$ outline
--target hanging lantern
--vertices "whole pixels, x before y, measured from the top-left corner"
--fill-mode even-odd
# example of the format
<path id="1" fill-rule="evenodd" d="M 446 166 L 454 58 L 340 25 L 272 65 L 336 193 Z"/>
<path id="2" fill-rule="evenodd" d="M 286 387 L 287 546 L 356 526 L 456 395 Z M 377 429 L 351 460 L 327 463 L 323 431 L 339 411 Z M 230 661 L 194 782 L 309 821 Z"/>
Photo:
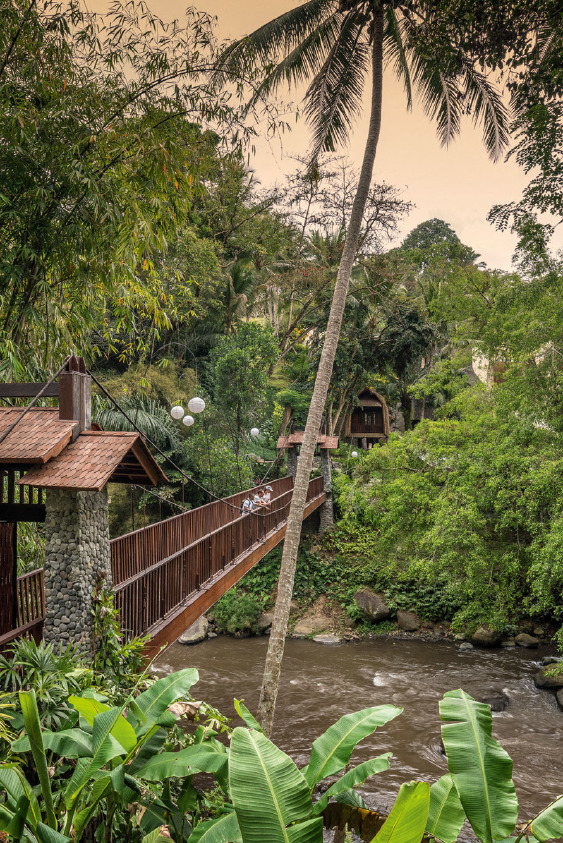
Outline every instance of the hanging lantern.
<path id="1" fill-rule="evenodd" d="M 250 433 L 252 437 L 258 437 L 260 432 L 258 428 L 254 427 L 253 427 L 250 432 Z"/>
<path id="2" fill-rule="evenodd" d="M 193 416 L 189 415 L 185 415 L 183 419 L 183 424 L 188 427 L 192 426 L 194 424 L 194 420 Z"/>
<path id="3" fill-rule="evenodd" d="M 354 458 L 357 458 L 358 456 L 358 452 L 354 450 L 354 451 L 351 452 L 351 456 Z"/>
<path id="4" fill-rule="evenodd" d="M 203 412 L 205 408 L 205 402 L 202 398 L 198 397 L 193 397 L 188 403 L 188 408 L 191 413 L 197 414 Z"/>
<path id="5" fill-rule="evenodd" d="M 184 411 L 183 407 L 179 405 L 176 405 L 171 408 L 171 416 L 176 420 L 178 420 L 182 419 L 184 415 Z"/>

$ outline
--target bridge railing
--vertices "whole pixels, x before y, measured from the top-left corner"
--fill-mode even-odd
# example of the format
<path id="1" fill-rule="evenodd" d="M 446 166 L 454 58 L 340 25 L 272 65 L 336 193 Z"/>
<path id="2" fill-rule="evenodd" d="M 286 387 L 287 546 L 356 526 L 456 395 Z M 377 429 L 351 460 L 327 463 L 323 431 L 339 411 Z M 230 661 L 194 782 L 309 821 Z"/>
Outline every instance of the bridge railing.
<path id="1" fill-rule="evenodd" d="M 240 507 L 245 497 L 256 492 L 256 488 L 237 493 L 223 500 L 213 502 L 127 534 L 111 540 L 112 575 L 115 586 L 150 568 L 163 559 L 172 555 L 206 535 L 240 517 Z M 273 500 L 293 488 L 293 480 L 291 476 L 269 482 L 273 489 L 271 496 Z"/>
<path id="2" fill-rule="evenodd" d="M 196 592 L 207 582 L 285 522 L 288 515 L 292 492 L 291 488 L 272 501 L 272 512 L 265 514 L 250 514 L 237 517 L 175 553 L 161 559 L 151 567 L 141 571 L 115 587 L 115 605 L 120 609 L 122 630 L 129 635 L 143 635 L 178 607 L 183 605 L 189 596 Z M 307 501 L 323 494 L 323 477 L 310 480 Z"/>
<path id="3" fill-rule="evenodd" d="M 17 627 L 0 636 L 0 650 L 16 639 L 22 637 L 32 637 L 38 642 L 42 639 L 45 611 L 44 580 L 43 568 L 39 568 L 17 578 Z"/>

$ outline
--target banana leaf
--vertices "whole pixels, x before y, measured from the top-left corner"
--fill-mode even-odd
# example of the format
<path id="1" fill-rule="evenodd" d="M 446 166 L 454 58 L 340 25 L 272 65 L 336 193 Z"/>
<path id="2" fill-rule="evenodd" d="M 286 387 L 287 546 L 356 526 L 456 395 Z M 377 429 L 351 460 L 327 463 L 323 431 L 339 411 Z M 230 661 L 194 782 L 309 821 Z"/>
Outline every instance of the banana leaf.
<path id="1" fill-rule="evenodd" d="M 242 839 L 235 812 L 232 811 L 207 821 L 198 824 L 188 839 L 188 843 L 239 843 Z"/>
<path id="2" fill-rule="evenodd" d="M 70 729 L 59 732 L 42 731 L 42 736 L 44 747 L 63 757 L 70 758 L 91 757 L 93 753 L 92 742 L 92 735 L 87 733 L 80 729 Z M 25 735 L 12 743 L 12 750 L 17 753 L 31 751 L 29 736 Z M 110 735 L 110 742 L 112 749 L 112 758 L 117 756 L 124 755 L 124 747 Z"/>
<path id="3" fill-rule="evenodd" d="M 410 782 L 402 785 L 389 815 L 383 826 L 372 841 L 372 843 L 420 843 L 425 831 L 428 816 L 430 797 L 430 786 L 425 782 Z"/>
<path id="4" fill-rule="evenodd" d="M 15 765 L 4 764 L 0 768 L 0 786 L 5 790 L 8 806 L 13 812 L 24 796 L 28 801 L 28 807 L 24 817 L 33 831 L 38 823 L 42 820 L 41 812 L 37 798 L 32 787 L 19 767 Z"/>
<path id="5" fill-rule="evenodd" d="M 556 800 L 536 816 L 530 825 L 530 830 L 534 837 L 542 843 L 548 839 L 563 837 L 563 796 Z"/>
<path id="6" fill-rule="evenodd" d="M 92 741 L 92 755 L 90 759 L 79 759 L 74 772 L 66 788 L 64 798 L 67 809 L 75 806 L 75 802 L 81 791 L 92 775 L 103 767 L 112 757 L 112 750 L 111 733 L 116 723 L 118 718 L 122 716 L 120 707 L 116 707 L 96 715 L 93 722 Z"/>
<path id="7" fill-rule="evenodd" d="M 218 752 L 215 748 L 204 745 L 196 745 L 177 752 L 166 752 L 155 756 L 147 762 L 144 766 L 137 769 L 136 774 L 138 778 L 150 781 L 162 782 L 173 777 L 184 777 L 199 771 L 215 775 L 218 781 L 224 790 L 228 788 L 227 775 L 227 769 L 228 757 L 226 752 Z"/>
<path id="8" fill-rule="evenodd" d="M 264 731 L 258 722 L 243 702 L 236 699 L 234 699 L 234 706 L 237 713 L 245 723 L 248 728 L 254 729 L 260 732 Z"/>
<path id="9" fill-rule="evenodd" d="M 403 710 L 390 705 L 382 705 L 355 712 L 341 718 L 313 743 L 309 764 L 302 771 L 305 778 L 311 789 L 321 780 L 342 770 L 348 763 L 354 749 L 359 742 L 375 731 L 376 728 L 385 724 L 399 715 Z"/>
<path id="10" fill-rule="evenodd" d="M 448 759 L 448 765 L 468 820 L 477 836 L 485 843 L 510 837 L 515 828 L 518 812 L 518 803 L 512 776 L 512 760 L 498 742 L 492 738 L 492 715 L 488 705 L 476 701 L 462 690 L 446 692 L 440 703 L 440 715 L 443 722 L 442 736 Z"/>
<path id="11" fill-rule="evenodd" d="M 47 824 L 51 829 L 56 829 L 57 823 L 54 811 L 53 801 L 50 780 L 42 737 L 42 731 L 37 706 L 35 692 L 33 690 L 19 692 L 20 705 L 26 731 L 30 741 L 31 750 L 45 806 L 45 812 Z"/>
<path id="12" fill-rule="evenodd" d="M 452 775 L 447 775 L 442 777 L 431 786 L 430 793 L 430 805 L 426 833 L 430 836 L 437 838 L 445 843 L 453 843 L 457 838 L 465 821 L 465 813 L 461 804 Z"/>
<path id="13" fill-rule="evenodd" d="M 296 836 L 296 832 L 288 828 L 290 824 L 306 819 L 312 812 L 310 791 L 306 781 L 292 760 L 261 733 L 237 726 L 232 735 L 229 759 L 229 780 L 231 796 L 244 843 L 287 843 L 292 840 L 322 843 L 322 820 L 315 821 L 316 825 L 309 825 L 303 829 L 303 838 Z"/>
<path id="14" fill-rule="evenodd" d="M 72 696 L 68 700 L 90 726 L 93 726 L 94 718 L 99 714 L 105 711 L 109 711 L 111 707 L 95 699 Z M 133 728 L 122 715 L 116 722 L 111 733 L 112 737 L 120 743 L 126 753 L 130 752 L 137 744 L 137 737 Z"/>
<path id="15" fill-rule="evenodd" d="M 39 823 L 35 832 L 38 842 L 39 843 L 70 843 L 70 838 L 56 830 L 42 823 Z"/>
<path id="16" fill-rule="evenodd" d="M 375 774 L 383 771 L 389 769 L 389 760 L 392 756 L 392 752 L 382 755 L 361 764 L 352 769 L 333 784 L 315 804 L 313 814 L 320 815 L 328 803 L 329 799 L 345 792 L 352 791 L 355 786 L 362 783 L 369 777 Z"/>
<path id="17" fill-rule="evenodd" d="M 88 805 L 81 811 L 76 814 L 73 822 L 74 834 L 74 840 L 79 841 L 83 831 L 98 809 L 98 805 L 101 800 L 112 791 L 119 794 L 123 793 L 124 785 L 124 768 L 122 763 L 107 775 L 100 778 L 95 782 L 88 799 Z"/>
<path id="18" fill-rule="evenodd" d="M 135 699 L 134 711 L 140 713 L 140 718 L 146 718 L 146 722 L 140 723 L 140 728 L 136 730 L 138 735 L 146 730 L 149 724 L 159 723 L 163 717 L 167 723 L 170 719 L 168 707 L 187 693 L 199 679 L 198 670 L 188 668 L 169 675 L 158 680 Z M 177 718 L 173 715 L 173 723 Z"/>

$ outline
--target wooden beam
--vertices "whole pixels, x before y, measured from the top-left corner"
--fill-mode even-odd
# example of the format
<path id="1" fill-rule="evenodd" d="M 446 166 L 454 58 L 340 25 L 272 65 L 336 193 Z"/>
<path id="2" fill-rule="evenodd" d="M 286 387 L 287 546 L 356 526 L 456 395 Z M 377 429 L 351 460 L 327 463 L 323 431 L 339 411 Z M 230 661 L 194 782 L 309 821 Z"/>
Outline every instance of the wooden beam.
<path id="1" fill-rule="evenodd" d="M 0 383 L 0 398 L 31 398 L 36 397 L 38 393 L 42 390 L 45 385 L 44 383 Z M 59 397 L 59 383 L 51 383 L 46 389 L 42 397 Z"/>
<path id="2" fill-rule="evenodd" d="M 41 504 L 28 504 L 0 503 L 0 521 L 15 522 L 24 522 L 43 523 L 45 520 L 45 505 Z"/>

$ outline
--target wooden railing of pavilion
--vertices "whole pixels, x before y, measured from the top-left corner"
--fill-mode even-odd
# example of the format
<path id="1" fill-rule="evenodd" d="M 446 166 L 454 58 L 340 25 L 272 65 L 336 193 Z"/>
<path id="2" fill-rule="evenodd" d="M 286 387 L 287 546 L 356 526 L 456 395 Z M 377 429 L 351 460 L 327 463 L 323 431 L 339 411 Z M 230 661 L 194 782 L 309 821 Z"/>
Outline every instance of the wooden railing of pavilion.
<path id="1" fill-rule="evenodd" d="M 37 643 L 42 639 L 45 613 L 45 603 L 43 569 L 39 568 L 17 578 L 17 626 L 0 637 L 0 650 L 19 637 L 33 637 Z"/>
<path id="2" fill-rule="evenodd" d="M 120 609 L 122 628 L 127 636 L 155 634 L 164 630 L 173 618 L 182 613 L 187 604 L 198 599 L 198 593 L 209 592 L 209 584 L 217 580 L 227 570 L 232 571 L 240 561 L 250 559 L 253 565 L 279 541 L 276 537 L 287 520 L 294 479 L 288 477 L 270 482 L 273 489 L 270 513 L 241 515 L 239 508 L 248 491 L 229 497 L 227 502 L 215 502 L 119 538 L 112 541 L 112 560 L 116 606 Z M 310 481 L 308 492 L 309 512 L 321 504 L 325 497 L 322 476 Z M 218 592 L 217 597 L 229 586 L 225 581 L 226 587 Z M 199 614 L 206 610 L 207 604 Z"/>

